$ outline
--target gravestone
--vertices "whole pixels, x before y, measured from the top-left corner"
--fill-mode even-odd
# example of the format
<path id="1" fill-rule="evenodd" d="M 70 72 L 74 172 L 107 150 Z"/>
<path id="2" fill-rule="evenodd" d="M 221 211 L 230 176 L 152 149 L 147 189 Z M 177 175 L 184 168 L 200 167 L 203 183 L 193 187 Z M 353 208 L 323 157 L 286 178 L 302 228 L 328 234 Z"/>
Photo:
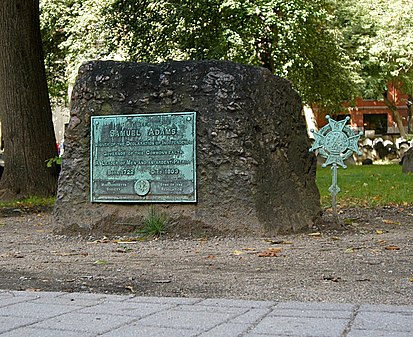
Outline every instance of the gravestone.
<path id="1" fill-rule="evenodd" d="M 167 216 L 171 231 L 184 235 L 208 233 L 221 234 L 259 234 L 298 231 L 312 227 L 320 216 L 319 193 L 315 183 L 316 158 L 307 152 L 309 147 L 300 99 L 288 81 L 272 75 L 267 69 L 221 61 L 189 61 L 152 64 L 105 61 L 92 61 L 82 65 L 72 94 L 70 122 L 66 130 L 65 150 L 54 212 L 55 231 L 61 233 L 84 233 L 121 234 L 142 224 L 150 206 Z M 187 150 L 168 148 L 174 155 L 168 157 L 163 143 L 150 143 L 150 127 L 156 128 L 156 122 L 148 121 L 151 117 L 168 120 L 183 113 L 193 113 L 195 134 L 193 139 L 185 138 Z M 185 194 L 189 199 L 172 200 L 160 192 L 160 182 L 167 174 L 183 178 L 179 183 L 188 184 Z M 193 177 L 184 178 L 179 167 L 171 164 L 170 160 L 181 160 L 186 169 L 194 167 Z M 112 139 L 122 136 L 142 137 L 126 146 Z M 177 191 L 168 180 L 163 186 L 171 195 Z M 195 157 L 182 158 L 192 143 Z M 177 141 L 177 132 L 169 128 L 169 140 Z M 93 153 L 97 148 L 108 149 L 98 153 Z M 156 154 L 157 162 L 147 154 Z M 135 127 L 125 127 L 130 121 Z"/>
<path id="2" fill-rule="evenodd" d="M 401 160 L 402 168 L 402 172 L 405 173 L 409 173 L 413 172 L 413 147 L 406 151 Z"/>

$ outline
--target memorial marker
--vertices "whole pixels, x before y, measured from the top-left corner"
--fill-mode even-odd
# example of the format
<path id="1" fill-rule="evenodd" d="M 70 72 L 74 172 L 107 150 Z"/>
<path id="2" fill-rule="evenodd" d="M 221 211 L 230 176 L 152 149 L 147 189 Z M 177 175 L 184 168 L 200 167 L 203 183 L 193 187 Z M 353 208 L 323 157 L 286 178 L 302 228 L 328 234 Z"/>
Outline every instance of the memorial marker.
<path id="1" fill-rule="evenodd" d="M 91 116 L 90 196 L 92 202 L 196 202 L 196 112 L 175 112 L 173 113 L 158 113 L 129 115 Z"/>
<path id="2" fill-rule="evenodd" d="M 358 148 L 358 142 L 362 133 L 355 134 L 351 128 L 346 125 L 350 118 L 348 117 L 341 121 L 334 121 L 328 114 L 327 116 L 328 124 L 323 127 L 317 132 L 313 130 L 309 130 L 315 135 L 315 142 L 309 151 L 312 152 L 318 150 L 318 154 L 327 159 L 322 168 L 332 164 L 331 170 L 333 171 L 332 178 L 332 184 L 329 189 L 332 196 L 333 217 L 337 217 L 337 210 L 336 197 L 340 190 L 337 184 L 337 175 L 338 165 L 345 169 L 347 167 L 343 161 L 347 159 L 355 152 L 359 155 L 362 155 Z"/>

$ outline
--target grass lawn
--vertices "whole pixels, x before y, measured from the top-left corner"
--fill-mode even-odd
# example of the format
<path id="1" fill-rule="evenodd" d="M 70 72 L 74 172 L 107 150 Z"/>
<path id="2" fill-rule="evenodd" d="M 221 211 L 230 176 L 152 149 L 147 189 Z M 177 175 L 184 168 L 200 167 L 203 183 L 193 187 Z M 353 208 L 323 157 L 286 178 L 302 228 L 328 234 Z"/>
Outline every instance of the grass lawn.
<path id="1" fill-rule="evenodd" d="M 392 205 L 413 205 L 413 174 L 403 174 L 401 165 L 367 165 L 366 166 L 350 165 L 345 169 L 338 168 L 338 185 L 341 190 L 337 197 L 338 206 L 345 207 L 357 206 L 360 207 L 366 207 Z M 323 207 L 331 207 L 331 195 L 328 189 L 331 185 L 332 181 L 332 175 L 331 166 L 324 168 L 317 166 L 317 183 L 321 196 L 321 203 Z"/>
<path id="2" fill-rule="evenodd" d="M 337 202 L 339 207 L 350 207 L 355 206 L 359 207 L 390 206 L 402 206 L 413 205 L 413 174 L 403 174 L 401 165 L 396 164 L 394 165 L 368 165 L 364 166 L 354 165 L 349 165 L 346 169 L 338 168 L 338 185 L 341 190 L 337 197 Z M 316 182 L 321 195 L 321 201 L 322 207 L 331 207 L 331 195 L 328 190 L 332 182 L 332 175 L 331 166 L 324 168 L 318 165 Z M 55 201 L 55 197 L 45 198 L 32 197 L 20 201 L 4 202 L 0 202 L 0 208 L 9 207 L 17 207 L 52 206 Z"/>
<path id="3" fill-rule="evenodd" d="M 24 207 L 29 207 L 27 208 L 38 206 L 44 206 L 49 207 L 53 206 L 55 201 L 55 197 L 44 198 L 38 197 L 31 197 L 20 200 L 10 201 L 0 201 L 0 208 L 4 208 L 17 207 L 15 208 Z"/>

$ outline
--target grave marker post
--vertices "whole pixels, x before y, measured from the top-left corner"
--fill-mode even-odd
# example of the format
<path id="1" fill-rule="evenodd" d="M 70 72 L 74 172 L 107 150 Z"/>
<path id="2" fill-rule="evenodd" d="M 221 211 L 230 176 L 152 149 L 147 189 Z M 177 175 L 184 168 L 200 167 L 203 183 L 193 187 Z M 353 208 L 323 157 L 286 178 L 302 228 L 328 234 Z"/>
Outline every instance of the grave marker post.
<path id="1" fill-rule="evenodd" d="M 318 150 L 318 154 L 327 159 L 326 162 L 321 167 L 327 167 L 328 165 L 332 165 L 332 184 L 329 189 L 332 196 L 332 201 L 333 217 L 337 218 L 337 202 L 336 198 L 340 190 L 337 184 L 337 175 L 338 167 L 347 168 L 344 162 L 347 159 L 355 152 L 359 155 L 363 154 L 358 150 L 358 142 L 362 133 L 356 134 L 351 128 L 346 125 L 350 118 L 347 116 L 343 121 L 336 121 L 327 115 L 328 124 L 323 127 L 317 132 L 314 130 L 309 130 L 314 134 L 315 138 L 314 144 L 309 151 L 312 152 Z"/>

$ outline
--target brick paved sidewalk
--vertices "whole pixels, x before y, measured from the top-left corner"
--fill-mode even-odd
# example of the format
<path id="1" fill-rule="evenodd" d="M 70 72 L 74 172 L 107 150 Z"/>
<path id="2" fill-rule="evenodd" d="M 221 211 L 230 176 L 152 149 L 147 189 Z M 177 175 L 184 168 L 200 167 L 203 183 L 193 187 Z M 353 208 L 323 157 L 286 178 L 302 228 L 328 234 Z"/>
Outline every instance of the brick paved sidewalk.
<path id="1" fill-rule="evenodd" d="M 0 291 L 0 336 L 61 337 L 79 336 L 134 337 L 173 337 L 177 336 L 228 337 L 242 336 L 246 337 L 285 336 L 338 337 L 413 337 L 413 306 L 398 306 L 316 303 L 253 301 L 214 299 L 141 297 L 80 293 L 34 292 Z"/>

